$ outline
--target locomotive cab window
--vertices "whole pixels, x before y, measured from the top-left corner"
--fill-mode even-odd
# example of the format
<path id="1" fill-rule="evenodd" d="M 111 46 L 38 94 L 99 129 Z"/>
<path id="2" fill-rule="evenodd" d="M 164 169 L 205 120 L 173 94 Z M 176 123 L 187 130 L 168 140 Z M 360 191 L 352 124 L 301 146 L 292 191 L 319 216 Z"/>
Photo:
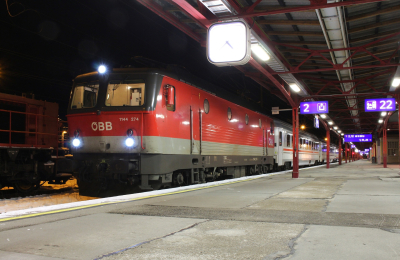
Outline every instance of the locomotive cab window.
<path id="1" fill-rule="evenodd" d="M 245 116 L 245 122 L 247 126 L 249 122 L 249 117 L 247 113 Z"/>
<path id="2" fill-rule="evenodd" d="M 98 95 L 99 86 L 98 82 L 93 84 L 83 84 L 75 86 L 73 93 L 73 95 L 71 105 L 71 109 L 76 109 L 91 108 L 95 107 L 97 103 L 97 99 Z"/>
<path id="3" fill-rule="evenodd" d="M 286 137 L 287 143 L 287 147 L 291 147 L 290 138 L 291 140 L 290 135 L 287 135 Z"/>
<path id="4" fill-rule="evenodd" d="M 228 107 L 227 116 L 228 114 L 228 120 L 231 120 L 232 118 L 232 113 L 231 108 Z"/>
<path id="5" fill-rule="evenodd" d="M 134 80 L 120 81 L 116 80 L 114 81 L 110 81 L 108 85 L 105 106 L 141 106 L 144 104 L 145 84 L 142 80 Z"/>

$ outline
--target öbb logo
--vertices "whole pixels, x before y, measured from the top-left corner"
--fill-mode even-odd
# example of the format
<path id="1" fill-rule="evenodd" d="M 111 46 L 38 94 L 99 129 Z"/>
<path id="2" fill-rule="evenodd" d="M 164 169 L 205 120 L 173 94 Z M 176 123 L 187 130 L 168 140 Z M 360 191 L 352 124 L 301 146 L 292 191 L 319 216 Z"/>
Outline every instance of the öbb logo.
<path id="1" fill-rule="evenodd" d="M 112 123 L 110 122 L 92 122 L 91 127 L 93 131 L 108 131 L 112 130 Z"/>

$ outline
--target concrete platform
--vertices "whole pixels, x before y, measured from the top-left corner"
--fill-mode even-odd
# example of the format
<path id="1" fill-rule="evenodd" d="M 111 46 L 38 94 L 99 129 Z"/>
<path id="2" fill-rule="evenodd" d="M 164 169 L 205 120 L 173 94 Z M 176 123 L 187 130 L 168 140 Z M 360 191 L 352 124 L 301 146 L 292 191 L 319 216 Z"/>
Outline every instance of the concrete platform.
<path id="1" fill-rule="evenodd" d="M 157 193 L 147 193 L 63 205 L 58 209 L 51 207 L 22 212 L 11 212 L 0 215 L 0 259 L 188 259 L 389 259 L 400 259 L 400 178 L 398 166 L 387 168 L 363 160 L 327 169 L 323 167 L 313 168 L 301 171 L 299 179 L 292 179 L 290 173 L 275 175 L 265 175 L 218 183 L 180 188 L 172 191 L 163 190 Z"/>

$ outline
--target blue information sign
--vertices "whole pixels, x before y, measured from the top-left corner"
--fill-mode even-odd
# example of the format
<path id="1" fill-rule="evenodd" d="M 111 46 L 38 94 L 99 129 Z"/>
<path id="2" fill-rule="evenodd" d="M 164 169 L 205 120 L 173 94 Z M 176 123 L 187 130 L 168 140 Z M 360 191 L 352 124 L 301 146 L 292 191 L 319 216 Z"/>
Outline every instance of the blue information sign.
<path id="1" fill-rule="evenodd" d="M 372 142 L 372 134 L 347 134 L 345 135 L 344 136 L 344 142 Z"/>
<path id="2" fill-rule="evenodd" d="M 316 116 L 314 119 L 314 126 L 315 128 L 319 128 L 319 120 Z"/>
<path id="3" fill-rule="evenodd" d="M 328 101 L 316 101 L 312 102 L 301 102 L 300 105 L 300 114 L 320 114 L 327 113 L 329 112 Z"/>
<path id="4" fill-rule="evenodd" d="M 395 98 L 382 98 L 380 99 L 365 99 L 365 112 L 372 112 L 391 111 L 395 111 L 396 109 L 396 103 Z"/>

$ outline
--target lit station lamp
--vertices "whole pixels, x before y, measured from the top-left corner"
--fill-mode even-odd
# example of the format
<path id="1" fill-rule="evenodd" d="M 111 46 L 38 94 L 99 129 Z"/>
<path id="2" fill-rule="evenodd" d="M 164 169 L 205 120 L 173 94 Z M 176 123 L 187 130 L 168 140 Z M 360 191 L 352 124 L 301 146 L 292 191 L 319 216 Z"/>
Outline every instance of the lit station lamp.
<path id="1" fill-rule="evenodd" d="M 336 126 L 333 127 L 335 131 L 336 130 L 339 128 Z"/>
<path id="2" fill-rule="evenodd" d="M 301 128 L 303 130 L 306 128 L 305 125 L 301 125 L 300 129 Z"/>
<path id="3" fill-rule="evenodd" d="M 329 125 L 333 125 L 333 121 L 329 121 L 328 123 Z"/>
<path id="4" fill-rule="evenodd" d="M 400 82 L 400 67 L 397 67 L 396 71 L 393 77 L 393 79 L 391 83 L 391 87 L 390 87 L 389 91 L 394 91 L 398 86 L 399 88 Z"/>
<path id="5" fill-rule="evenodd" d="M 392 82 L 392 87 L 398 87 L 400 84 L 400 77 L 395 77 Z"/>
<path id="6" fill-rule="evenodd" d="M 381 112 L 381 116 L 383 116 L 383 117 L 387 115 L 387 112 Z"/>
<path id="7" fill-rule="evenodd" d="M 296 92 L 300 92 L 300 90 L 301 90 L 297 84 L 289 84 L 290 88 L 294 91 Z"/>
<path id="8" fill-rule="evenodd" d="M 260 44 L 256 43 L 252 44 L 251 45 L 251 51 L 259 58 L 263 61 L 267 61 L 271 58 L 270 57 L 268 53 Z"/>
<path id="9" fill-rule="evenodd" d="M 324 119 L 326 118 L 326 115 L 324 114 L 320 114 L 320 117 Z"/>
<path id="10" fill-rule="evenodd" d="M 379 119 L 378 121 L 379 123 L 383 123 L 383 119 Z"/>

